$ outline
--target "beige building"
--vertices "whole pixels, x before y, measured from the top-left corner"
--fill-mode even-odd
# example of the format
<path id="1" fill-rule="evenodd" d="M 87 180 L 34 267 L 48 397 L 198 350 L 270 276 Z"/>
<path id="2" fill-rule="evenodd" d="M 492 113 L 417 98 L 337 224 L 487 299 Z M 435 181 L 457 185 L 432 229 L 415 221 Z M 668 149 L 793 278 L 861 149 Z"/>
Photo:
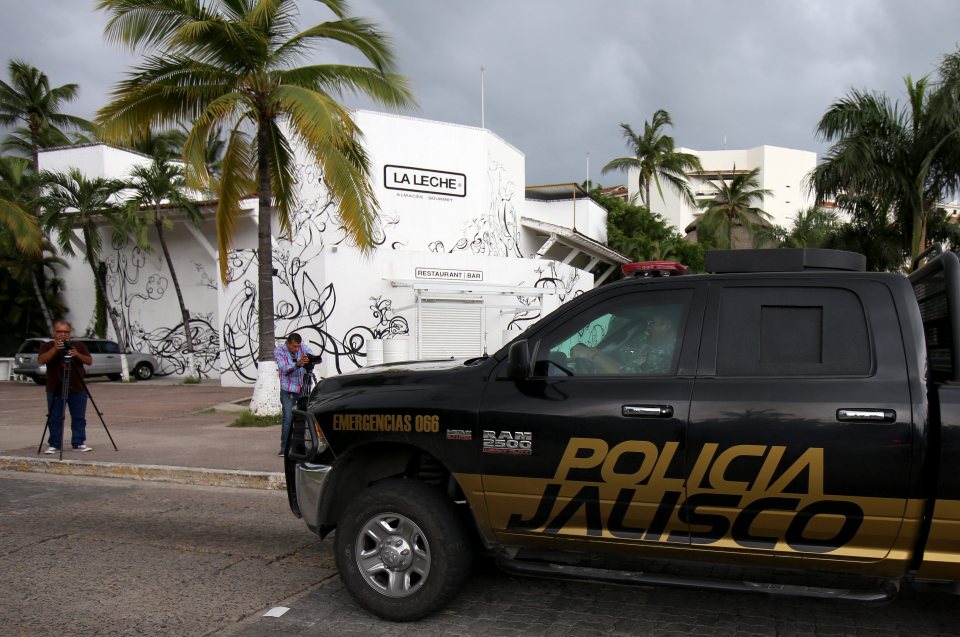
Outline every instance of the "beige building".
<path id="1" fill-rule="evenodd" d="M 716 191 L 710 184 L 719 178 L 730 179 L 736 174 L 748 172 L 756 167 L 760 169 L 759 180 L 762 187 L 772 192 L 764 201 L 761 207 L 770 214 L 770 220 L 773 224 L 789 227 L 797 212 L 813 205 L 813 194 L 806 189 L 805 182 L 807 175 L 816 167 L 816 153 L 807 151 L 764 145 L 749 149 L 706 151 L 683 148 L 677 150 L 699 156 L 704 171 L 687 175 L 697 203 L 710 200 Z M 663 194 L 662 198 L 653 185 L 651 195 L 651 209 L 682 233 L 700 215 L 700 209 L 686 202 L 666 184 L 662 184 Z M 627 182 L 630 196 L 634 197 L 637 193 L 638 173 L 630 169 Z"/>

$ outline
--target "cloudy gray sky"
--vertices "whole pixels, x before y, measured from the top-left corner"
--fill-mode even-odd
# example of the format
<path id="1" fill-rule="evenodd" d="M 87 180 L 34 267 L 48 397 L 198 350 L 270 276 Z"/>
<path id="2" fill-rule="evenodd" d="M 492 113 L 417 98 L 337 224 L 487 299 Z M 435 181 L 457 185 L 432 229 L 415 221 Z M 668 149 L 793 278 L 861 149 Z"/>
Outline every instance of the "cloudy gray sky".
<path id="1" fill-rule="evenodd" d="M 580 181 L 586 178 L 586 155 L 590 155 L 591 178 L 608 184 L 623 182 L 621 175 L 600 176 L 600 167 L 611 158 L 625 154 L 618 126 L 623 121 L 638 127 L 660 107 L 672 113 L 677 143 L 698 149 L 740 148 L 769 144 L 823 152 L 825 146 L 814 137 L 814 126 L 827 106 L 854 86 L 901 97 L 903 75 L 921 76 L 932 71 L 944 54 L 956 50 L 960 39 L 960 3 L 950 0 L 782 0 L 727 0 L 720 2 L 621 0 L 353 0 L 353 13 L 374 19 L 393 36 L 401 72 L 411 78 L 420 107 L 410 115 L 469 125 L 480 125 L 480 65 L 485 67 L 486 126 L 526 153 L 528 184 Z M 136 58 L 102 41 L 103 15 L 93 11 L 94 0 L 0 0 L 0 60 L 21 57 L 47 72 L 54 84 L 78 82 L 82 90 L 73 112 L 88 117 L 106 101 L 110 88 Z M 316 2 L 302 1 L 303 24 L 320 22 L 329 16 Z M 317 51 L 317 61 L 337 60 L 341 50 Z"/>

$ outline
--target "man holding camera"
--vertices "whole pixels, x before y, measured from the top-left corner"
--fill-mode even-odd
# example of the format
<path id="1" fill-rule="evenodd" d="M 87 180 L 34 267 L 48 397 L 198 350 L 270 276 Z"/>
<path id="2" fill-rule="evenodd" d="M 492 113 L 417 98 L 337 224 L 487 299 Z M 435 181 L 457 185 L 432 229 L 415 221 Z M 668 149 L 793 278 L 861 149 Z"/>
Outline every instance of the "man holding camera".
<path id="1" fill-rule="evenodd" d="M 278 366 L 281 384 L 280 396 L 282 409 L 281 449 L 278 455 L 283 456 L 293 417 L 292 411 L 303 389 L 306 366 L 311 365 L 317 357 L 313 357 L 307 345 L 298 333 L 294 332 L 289 335 L 284 343 L 275 348 L 274 357 Z"/>
<path id="2" fill-rule="evenodd" d="M 85 373 L 84 365 L 92 365 L 92 357 L 84 344 L 71 338 L 72 326 L 68 321 L 57 321 L 54 325 L 53 340 L 43 343 L 39 350 L 38 363 L 46 366 L 46 391 L 48 410 L 48 425 L 49 433 L 47 454 L 59 453 L 62 442 L 65 411 L 62 382 L 64 366 L 69 362 L 68 392 L 66 404 L 71 416 L 71 446 L 76 451 L 88 452 L 94 450 L 85 444 L 85 417 L 87 394 L 82 379 Z"/>

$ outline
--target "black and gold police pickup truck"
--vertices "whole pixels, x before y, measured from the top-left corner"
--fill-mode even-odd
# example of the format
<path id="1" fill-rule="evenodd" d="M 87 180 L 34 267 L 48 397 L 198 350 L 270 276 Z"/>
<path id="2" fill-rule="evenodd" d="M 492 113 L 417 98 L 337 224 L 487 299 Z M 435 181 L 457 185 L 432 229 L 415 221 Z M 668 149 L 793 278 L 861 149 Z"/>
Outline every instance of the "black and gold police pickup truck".
<path id="1" fill-rule="evenodd" d="M 507 572 L 646 585 L 650 583 L 879 601 L 892 599 L 903 580 L 960 581 L 960 262 L 954 252 L 932 253 L 912 275 L 865 272 L 862 255 L 824 250 L 748 250 L 709 252 L 706 275 L 684 275 L 682 265 L 663 263 L 624 266 L 633 276 L 582 295 L 545 317 L 491 357 L 379 365 L 323 380 L 300 407 L 284 461 L 291 508 L 320 537 L 335 529 L 336 560 L 344 585 L 363 606 L 381 617 L 399 621 L 424 617 L 453 599 L 464 582 L 480 546 Z M 694 573 L 726 570 L 742 574 L 738 580 L 685 575 L 681 563 Z M 791 573 L 803 583 L 783 584 Z"/>

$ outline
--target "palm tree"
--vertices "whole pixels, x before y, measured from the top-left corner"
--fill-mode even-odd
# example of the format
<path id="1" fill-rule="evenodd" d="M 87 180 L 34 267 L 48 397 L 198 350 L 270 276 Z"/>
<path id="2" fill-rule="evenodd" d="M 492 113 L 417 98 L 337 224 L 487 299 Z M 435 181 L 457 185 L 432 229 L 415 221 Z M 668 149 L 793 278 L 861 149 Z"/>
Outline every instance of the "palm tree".
<path id="1" fill-rule="evenodd" d="M 32 160 L 34 153 L 34 146 L 37 145 L 37 152 L 42 149 L 82 144 L 94 141 L 95 137 L 89 134 L 77 131 L 71 131 L 65 132 L 49 127 L 41 129 L 40 134 L 34 137 L 27 127 L 19 127 L 9 133 L 0 145 L 0 150 L 12 153 Z"/>
<path id="2" fill-rule="evenodd" d="M 720 175 L 709 183 L 716 190 L 713 198 L 703 203 L 704 213 L 698 224 L 698 237 L 711 242 L 719 248 L 734 249 L 733 233 L 736 226 L 744 227 L 751 236 L 755 235 L 759 227 L 770 224 L 770 215 L 757 206 L 772 192 L 761 187 L 759 179 L 760 168 L 737 172 L 734 165 L 733 178 L 727 179 Z"/>
<path id="3" fill-rule="evenodd" d="M 74 231 L 79 230 L 82 238 L 84 259 L 90 267 L 95 284 L 103 297 L 107 313 L 111 320 L 121 350 L 126 352 L 126 335 L 118 320 L 118 313 L 111 306 L 105 282 L 97 270 L 102 250 L 102 242 L 99 226 L 105 222 L 110 225 L 115 237 L 129 235 L 131 231 L 130 219 L 124 216 L 122 208 L 115 203 L 116 197 L 127 185 L 121 180 L 101 178 L 88 178 L 78 169 L 74 168 L 65 173 L 42 172 L 45 192 L 41 203 L 45 211 L 44 224 L 48 230 L 56 230 L 57 243 L 63 254 L 74 255 Z"/>
<path id="4" fill-rule="evenodd" d="M 792 225 L 785 237 L 784 247 L 805 248 L 822 248 L 830 241 L 842 225 L 837 213 L 829 209 L 816 206 L 812 206 L 804 210 L 799 210 L 793 220 Z"/>
<path id="5" fill-rule="evenodd" d="M 48 309 L 52 307 L 58 316 L 63 314 L 65 309 L 59 301 L 58 297 L 63 287 L 63 281 L 56 276 L 58 267 L 63 268 L 68 266 L 67 262 L 55 254 L 53 246 L 46 237 L 42 239 L 40 253 L 25 252 L 15 244 L 12 233 L 0 232 L 0 268 L 22 289 L 30 289 L 32 294 L 29 305 L 37 314 L 44 329 L 31 331 L 35 334 L 46 335 L 51 334 L 51 316 Z M 38 270 L 43 274 L 43 289 L 36 287 Z M 11 323 L 16 323 L 16 318 L 11 318 Z M 21 327 L 31 328 L 29 324 Z"/>
<path id="6" fill-rule="evenodd" d="M 661 109 L 655 112 L 651 121 L 645 121 L 643 134 L 639 135 L 626 123 L 621 124 L 622 133 L 628 147 L 634 155 L 613 159 L 602 168 L 603 174 L 613 171 L 635 168 L 639 171 L 638 192 L 642 193 L 643 204 L 649 208 L 651 201 L 651 184 L 655 183 L 661 199 L 663 195 L 661 181 L 665 182 L 687 202 L 695 206 L 695 201 L 687 179 L 687 173 L 702 171 L 699 158 L 695 155 L 676 151 L 673 137 L 665 134 L 662 130 L 667 126 L 673 126 L 668 112 Z"/>
<path id="7" fill-rule="evenodd" d="M 4 143 L 6 149 L 18 149 L 31 158 L 33 175 L 39 176 L 39 148 L 60 144 L 63 139 L 69 139 L 63 128 L 92 129 L 92 124 L 84 119 L 60 112 L 62 105 L 76 98 L 79 88 L 77 84 L 67 84 L 52 88 L 46 74 L 24 61 L 15 59 L 8 62 L 9 82 L 0 81 L 0 126 L 11 126 L 22 125 Z M 39 199 L 39 182 L 35 180 L 33 185 L 36 189 L 31 194 L 35 201 Z M 49 321 L 50 311 L 41 297 L 41 309 Z M 41 289 L 41 282 L 37 279 L 33 283 L 35 290 Z M 34 209 L 34 214 L 39 217 L 39 210 Z"/>
<path id="8" fill-rule="evenodd" d="M 148 131 L 133 141 L 131 145 L 131 149 L 138 152 L 156 159 L 166 160 L 181 157 L 185 135 L 178 129 L 171 129 L 159 132 Z"/>
<path id="9" fill-rule="evenodd" d="M 46 74 L 24 61 L 14 59 L 9 62 L 8 69 L 10 78 L 9 83 L 0 80 L 0 125 L 7 126 L 23 125 L 28 132 L 34 173 L 39 174 L 39 150 L 44 139 L 68 138 L 62 128 L 76 128 L 88 130 L 93 126 L 87 120 L 60 112 L 61 106 L 77 97 L 79 88 L 77 84 L 67 84 L 52 88 Z"/>
<path id="10" fill-rule="evenodd" d="M 824 160 L 812 173 L 810 181 L 816 193 L 817 203 L 844 194 L 860 200 L 870 199 L 874 208 L 889 204 L 901 228 L 906 228 L 910 238 L 905 243 L 914 257 L 925 248 L 926 240 L 926 220 L 943 196 L 957 187 L 960 173 L 952 163 L 960 149 L 955 114 L 957 107 L 946 91 L 936 90 L 927 77 L 914 82 L 909 76 L 904 79 L 908 104 L 904 107 L 882 94 L 855 90 L 830 106 L 819 122 L 817 131 L 821 139 L 833 143 Z"/>
<path id="11" fill-rule="evenodd" d="M 134 214 L 145 213 L 154 226 L 169 270 L 180 308 L 187 352 L 187 376 L 196 377 L 194 340 L 190 326 L 190 316 L 185 304 L 180 284 L 164 234 L 164 227 L 172 225 L 171 215 L 181 211 L 185 213 L 189 222 L 199 225 L 201 217 L 198 207 L 187 195 L 182 167 L 160 156 L 155 156 L 150 164 L 136 167 L 132 170 L 130 186 L 132 195 L 128 202 Z"/>
<path id="12" fill-rule="evenodd" d="M 850 216 L 850 222 L 840 224 L 822 247 L 858 252 L 866 256 L 868 271 L 901 271 L 904 265 L 906 254 L 903 248 L 902 231 L 891 217 L 891 207 L 889 202 L 880 202 L 873 196 L 857 197 L 842 195 L 837 198 L 836 205 Z"/>
<path id="13" fill-rule="evenodd" d="M 288 231 L 297 196 L 293 145 L 298 143 L 323 170 L 323 179 L 337 206 L 344 226 L 362 252 L 373 248 L 372 230 L 379 207 L 370 183 L 369 160 L 361 142 L 361 134 L 349 111 L 336 101 L 346 93 L 361 94 L 382 105 L 395 109 L 413 103 L 405 78 L 393 73 L 393 57 L 388 40 L 371 22 L 347 15 L 344 0 L 319 0 L 334 13 L 335 19 L 298 31 L 295 0 L 211 0 L 202 3 L 177 0 L 98 0 L 98 7 L 109 14 L 105 37 L 137 49 L 159 48 L 113 90 L 113 101 L 97 115 L 107 138 L 129 141 L 150 128 L 193 122 L 183 151 L 189 185 L 205 186 L 210 181 L 205 162 L 208 133 L 218 125 L 228 131 L 218 195 L 216 218 L 221 280 L 225 281 L 233 231 L 241 215 L 240 201 L 256 191 L 258 199 L 258 297 L 259 323 L 258 388 L 252 406 L 258 414 L 275 410 L 274 317 L 271 230 L 271 217 L 276 209 L 282 231 Z M 365 58 L 371 65 L 323 64 L 296 66 L 319 43 L 341 43 Z"/>
<path id="14" fill-rule="evenodd" d="M 50 246 L 43 238 L 36 217 L 31 211 L 35 203 L 31 196 L 37 190 L 33 184 L 37 179 L 35 175 L 29 172 L 29 161 L 19 157 L 1 156 L 0 161 L 0 221 L 9 229 L 11 241 L 5 241 L 11 249 L 16 251 L 17 261 L 15 268 L 20 276 L 28 272 L 39 307 L 49 329 L 52 330 L 52 317 L 44 295 L 41 280 L 43 268 L 52 266 L 54 262 L 46 259 L 44 253 Z"/>
<path id="15" fill-rule="evenodd" d="M 180 158 L 183 154 L 183 150 L 190 132 L 189 128 L 182 127 L 174 129 L 170 129 L 156 134 L 148 134 L 134 141 L 132 149 L 155 158 L 160 157 L 166 159 Z M 205 146 L 206 150 L 204 161 L 205 168 L 210 178 L 210 191 L 215 192 L 219 178 L 226 145 L 224 141 L 221 127 L 215 126 L 209 130 Z"/>

